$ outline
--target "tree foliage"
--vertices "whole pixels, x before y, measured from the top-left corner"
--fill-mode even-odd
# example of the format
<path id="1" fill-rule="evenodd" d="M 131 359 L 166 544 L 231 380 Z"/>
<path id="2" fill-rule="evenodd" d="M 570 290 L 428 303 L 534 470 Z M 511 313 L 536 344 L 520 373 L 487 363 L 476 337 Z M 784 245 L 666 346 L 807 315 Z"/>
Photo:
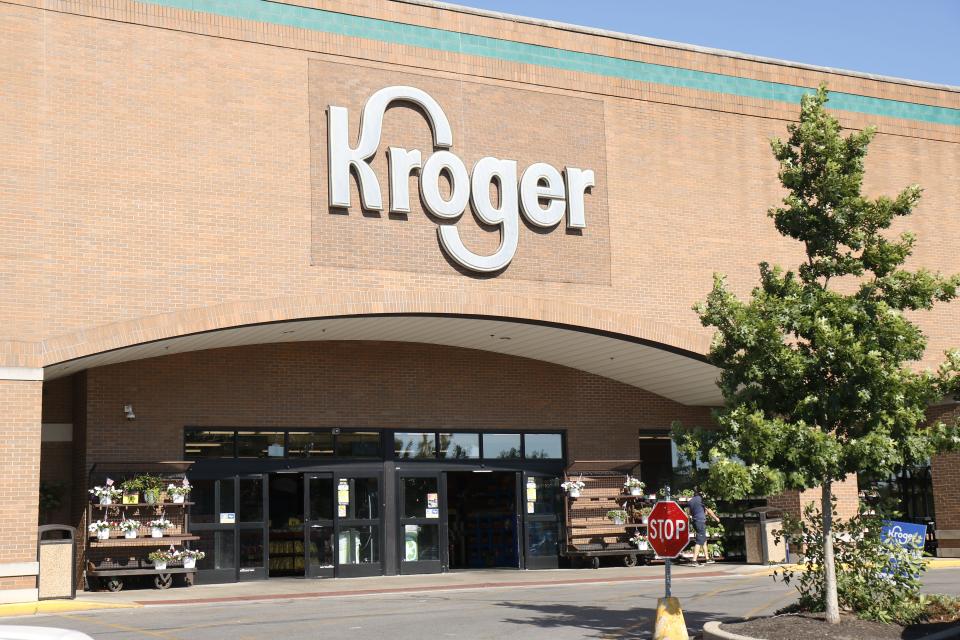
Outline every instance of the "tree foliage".
<path id="1" fill-rule="evenodd" d="M 695 307 L 704 326 L 717 329 L 708 358 L 721 370 L 720 383 L 726 406 L 716 413 L 716 430 L 677 430 L 678 446 L 689 456 L 711 461 L 706 481 L 708 490 L 727 498 L 774 494 L 784 489 L 804 489 L 831 482 L 866 468 L 883 474 L 925 461 L 935 452 L 960 446 L 957 424 L 925 424 L 928 405 L 959 393 L 960 351 L 951 351 L 937 371 L 916 371 L 910 364 L 922 358 L 928 344 L 923 333 L 907 315 L 956 297 L 960 276 L 946 276 L 923 269 L 904 269 L 916 241 L 912 234 L 891 235 L 890 225 L 911 213 L 921 196 L 920 186 L 909 186 L 894 197 L 869 198 L 862 193 L 864 162 L 874 131 L 869 129 L 843 136 L 838 122 L 824 109 L 829 95 L 824 87 L 802 99 L 799 123 L 790 124 L 788 141 L 772 140 L 772 152 L 780 164 L 779 178 L 787 193 L 781 204 L 768 212 L 780 234 L 802 243 L 805 260 L 792 270 L 760 263 L 760 282 L 745 302 L 731 292 L 722 275 L 716 275 L 708 299 Z"/>

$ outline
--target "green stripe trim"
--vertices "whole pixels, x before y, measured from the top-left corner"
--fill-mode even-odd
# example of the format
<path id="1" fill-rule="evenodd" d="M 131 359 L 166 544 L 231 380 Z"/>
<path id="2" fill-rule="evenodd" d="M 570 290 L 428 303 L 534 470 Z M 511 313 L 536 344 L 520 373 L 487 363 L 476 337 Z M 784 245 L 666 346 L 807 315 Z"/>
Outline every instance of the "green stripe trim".
<path id="1" fill-rule="evenodd" d="M 668 66 L 451 31 L 260 0 L 143 0 L 147 3 L 334 34 L 513 62 L 663 85 L 694 89 L 723 94 L 797 104 L 802 95 L 811 92 L 812 88 Z M 872 115 L 947 125 L 960 126 L 960 109 L 949 108 L 840 92 L 830 92 L 830 108 Z"/>

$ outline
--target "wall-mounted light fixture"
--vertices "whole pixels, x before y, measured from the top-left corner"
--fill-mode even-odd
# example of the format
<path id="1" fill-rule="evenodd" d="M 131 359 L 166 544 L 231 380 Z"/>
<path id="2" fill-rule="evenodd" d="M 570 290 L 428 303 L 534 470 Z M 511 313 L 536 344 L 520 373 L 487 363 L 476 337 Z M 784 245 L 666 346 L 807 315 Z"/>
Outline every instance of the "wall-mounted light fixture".
<path id="1" fill-rule="evenodd" d="M 136 418 L 134 411 L 133 406 L 129 404 L 123 406 L 125 416 L 127 420 L 132 421 Z"/>

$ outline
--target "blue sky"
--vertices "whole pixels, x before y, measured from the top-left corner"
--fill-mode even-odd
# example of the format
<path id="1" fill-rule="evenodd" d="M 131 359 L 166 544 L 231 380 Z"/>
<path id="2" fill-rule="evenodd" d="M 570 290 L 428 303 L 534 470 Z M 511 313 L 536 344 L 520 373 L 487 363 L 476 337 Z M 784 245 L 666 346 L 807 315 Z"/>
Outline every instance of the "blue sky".
<path id="1" fill-rule="evenodd" d="M 700 45 L 813 64 L 960 86 L 960 0 L 806 0 L 799 2 L 771 0 L 452 0 L 459 4 Z"/>

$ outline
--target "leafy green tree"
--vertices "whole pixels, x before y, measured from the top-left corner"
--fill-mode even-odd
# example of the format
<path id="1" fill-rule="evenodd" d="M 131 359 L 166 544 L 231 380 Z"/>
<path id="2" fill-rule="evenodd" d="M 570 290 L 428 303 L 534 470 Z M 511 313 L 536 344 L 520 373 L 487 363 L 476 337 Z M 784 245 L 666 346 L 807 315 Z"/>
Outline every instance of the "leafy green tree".
<path id="1" fill-rule="evenodd" d="M 717 429 L 678 431 L 680 449 L 711 462 L 706 481 L 708 490 L 728 499 L 822 486 L 824 606 L 829 622 L 839 622 L 831 511 L 832 483 L 865 468 L 888 474 L 898 468 L 921 463 L 937 452 L 960 444 L 957 424 L 925 424 L 929 404 L 959 393 L 960 352 L 950 352 L 938 371 L 915 371 L 909 364 L 922 358 L 927 344 L 923 333 L 906 315 L 955 298 L 960 280 L 921 269 L 910 271 L 902 268 L 916 241 L 909 232 L 893 238 L 887 231 L 894 221 L 910 214 L 921 196 L 920 186 L 909 186 L 895 197 L 866 198 L 861 192 L 865 158 L 874 130 L 868 129 L 843 137 L 838 121 L 825 111 L 828 94 L 824 87 L 802 98 L 799 122 L 788 126 L 789 140 L 773 139 L 771 148 L 780 165 L 779 178 L 787 193 L 781 205 L 768 212 L 780 234 L 802 243 L 806 258 L 794 271 L 760 263 L 760 283 L 743 302 L 727 288 L 724 277 L 716 274 L 708 299 L 695 307 L 704 326 L 717 328 L 709 358 L 719 369 L 725 407 L 716 413 Z"/>

